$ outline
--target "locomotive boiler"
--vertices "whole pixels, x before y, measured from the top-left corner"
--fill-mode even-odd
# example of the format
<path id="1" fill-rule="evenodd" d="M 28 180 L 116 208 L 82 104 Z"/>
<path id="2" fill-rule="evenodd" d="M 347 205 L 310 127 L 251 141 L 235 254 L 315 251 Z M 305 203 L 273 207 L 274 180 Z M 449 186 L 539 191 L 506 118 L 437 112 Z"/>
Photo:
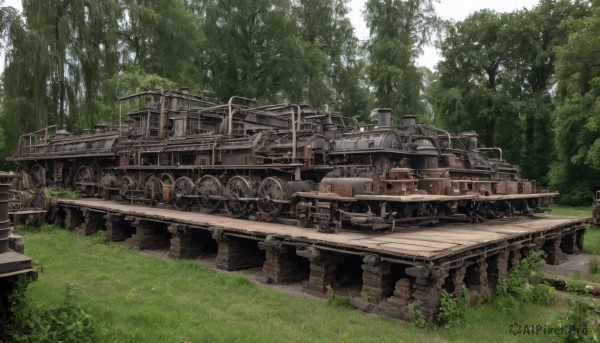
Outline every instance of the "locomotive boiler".
<path id="1" fill-rule="evenodd" d="M 487 149 L 480 146 L 475 132 L 452 135 L 438 128 L 417 123 L 415 116 L 404 116 L 402 126 L 392 127 L 390 109 L 377 109 L 378 122 L 376 126 L 360 127 L 356 120 L 337 113 L 316 110 L 307 105 L 286 103 L 260 106 L 249 99 L 234 96 L 225 104 L 215 104 L 182 89 L 177 91 L 157 91 L 139 93 L 119 99 L 126 108 L 132 108 L 118 126 L 97 126 L 95 130 L 76 135 L 53 127 L 22 136 L 19 150 L 9 159 L 17 163 L 27 184 L 36 189 L 51 186 L 71 188 L 81 195 L 140 202 L 172 204 L 176 209 L 226 214 L 231 217 L 270 221 L 275 220 L 311 227 L 316 223 L 320 231 L 329 232 L 348 228 L 393 231 L 397 226 L 449 221 L 475 221 L 545 211 L 554 193 L 544 192 L 534 182 L 522 179 L 516 168 L 503 160 L 500 148 Z M 487 150 L 496 150 L 497 158 L 485 157 Z"/>

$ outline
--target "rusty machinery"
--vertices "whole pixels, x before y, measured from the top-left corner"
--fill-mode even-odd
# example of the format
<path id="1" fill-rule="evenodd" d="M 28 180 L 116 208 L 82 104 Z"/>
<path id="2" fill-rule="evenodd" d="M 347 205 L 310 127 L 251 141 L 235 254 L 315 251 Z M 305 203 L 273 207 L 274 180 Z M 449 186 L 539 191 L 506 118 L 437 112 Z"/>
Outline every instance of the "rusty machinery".
<path id="1" fill-rule="evenodd" d="M 405 116 L 401 126 L 392 126 L 390 109 L 377 109 L 378 125 L 361 128 L 354 119 L 335 113 L 316 110 L 309 106 L 288 103 L 260 106 L 248 99 L 233 97 L 225 104 L 213 104 L 187 90 L 163 91 L 159 90 L 131 95 L 120 99 L 120 109 L 124 107 L 128 112 L 118 126 L 97 126 L 95 130 L 77 135 L 52 127 L 22 136 L 19 150 L 9 159 L 19 165 L 30 190 L 52 185 L 70 188 L 84 196 L 121 199 L 150 203 L 169 203 L 179 210 L 191 209 L 207 213 L 224 213 L 231 217 L 286 221 L 308 227 L 316 224 L 321 231 L 329 232 L 344 228 L 390 231 L 401 225 L 442 221 L 475 221 L 545 211 L 555 193 L 545 192 L 533 181 L 523 179 L 516 168 L 502 159 L 502 151 L 497 148 L 482 148 L 474 132 L 454 135 L 432 126 L 417 123 L 415 116 Z"/>

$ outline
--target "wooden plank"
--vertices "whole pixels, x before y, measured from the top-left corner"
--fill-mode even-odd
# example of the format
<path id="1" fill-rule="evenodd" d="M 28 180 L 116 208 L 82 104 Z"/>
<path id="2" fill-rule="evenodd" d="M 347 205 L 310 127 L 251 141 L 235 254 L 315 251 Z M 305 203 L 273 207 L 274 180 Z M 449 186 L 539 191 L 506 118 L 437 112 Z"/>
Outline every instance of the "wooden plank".
<path id="1" fill-rule="evenodd" d="M 386 234 L 366 232 L 343 231 L 335 234 L 321 233 L 313 228 L 302 228 L 290 225 L 245 220 L 193 212 L 183 212 L 170 209 L 141 206 L 137 204 L 127 205 L 112 201 L 105 201 L 98 199 L 85 199 L 71 200 L 61 199 L 60 202 L 67 205 L 93 209 L 159 221 L 174 222 L 193 227 L 212 227 L 221 228 L 224 232 L 252 236 L 262 238 L 271 235 L 291 242 L 377 253 L 413 259 L 433 259 L 455 254 L 528 234 L 552 230 L 555 226 L 571 223 L 582 223 L 585 219 L 545 217 L 525 218 L 512 218 L 475 224 L 457 225 L 447 225 L 432 227 L 400 227 L 393 233 Z"/>

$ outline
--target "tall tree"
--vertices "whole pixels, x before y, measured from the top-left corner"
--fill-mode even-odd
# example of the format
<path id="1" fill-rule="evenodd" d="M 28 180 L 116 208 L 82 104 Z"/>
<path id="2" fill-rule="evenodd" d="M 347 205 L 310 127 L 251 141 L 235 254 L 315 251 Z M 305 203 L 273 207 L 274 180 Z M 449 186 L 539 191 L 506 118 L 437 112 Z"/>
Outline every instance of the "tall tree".
<path id="1" fill-rule="evenodd" d="M 571 204 L 591 203 L 593 192 L 599 188 L 600 172 L 600 38 L 600 1 L 596 0 L 592 2 L 592 14 L 583 18 L 569 18 L 565 24 L 569 32 L 568 41 L 558 49 L 557 70 L 557 106 L 554 116 L 554 127 L 556 139 L 557 161 L 553 164 L 550 174 L 551 183 L 562 193 L 560 201 Z"/>
<path id="2" fill-rule="evenodd" d="M 439 26 L 439 20 L 434 11 L 434 0 L 369 0 L 366 5 L 365 15 L 367 24 L 370 30 L 370 37 L 367 47 L 370 65 L 367 70 L 371 84 L 374 89 L 376 105 L 380 107 L 391 107 L 394 112 L 396 118 L 406 114 L 419 114 L 423 109 L 421 100 L 422 84 L 422 74 L 415 64 L 416 58 L 421 51 L 423 45 L 429 42 L 433 33 Z"/>

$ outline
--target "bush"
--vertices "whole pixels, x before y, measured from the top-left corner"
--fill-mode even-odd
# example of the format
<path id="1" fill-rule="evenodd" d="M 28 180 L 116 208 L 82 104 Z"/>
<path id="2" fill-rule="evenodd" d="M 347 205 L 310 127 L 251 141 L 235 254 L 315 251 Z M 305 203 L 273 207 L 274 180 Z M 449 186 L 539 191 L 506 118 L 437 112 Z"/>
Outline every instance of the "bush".
<path id="1" fill-rule="evenodd" d="M 519 265 L 511 272 L 508 278 L 499 282 L 497 288 L 497 298 L 495 299 L 496 305 L 505 311 L 511 311 L 518 310 L 523 303 L 532 303 L 540 305 L 550 305 L 556 303 L 559 299 L 558 292 L 552 287 L 542 283 L 544 276 L 542 269 L 545 263 L 543 251 L 535 251 L 521 261 Z"/>
<path id="2" fill-rule="evenodd" d="M 590 275 L 591 274 L 596 274 L 600 272 L 600 258 L 599 260 L 598 256 L 593 256 L 590 261 L 589 268 Z"/>
<path id="3" fill-rule="evenodd" d="M 469 302 L 468 291 L 463 283 L 461 295 L 458 299 L 454 299 L 446 290 L 442 290 L 441 297 L 441 302 L 438 314 L 438 323 L 441 327 L 448 328 L 460 325 L 465 323 L 465 313 Z"/>
<path id="4" fill-rule="evenodd" d="M 567 291 L 578 295 L 586 295 L 588 292 L 587 288 L 585 283 L 579 280 L 571 280 L 567 282 Z"/>
<path id="5" fill-rule="evenodd" d="M 427 322 L 423 313 L 421 309 L 421 302 L 418 300 L 413 302 L 408 305 L 408 312 L 413 316 L 414 320 L 414 324 L 416 327 L 423 328 L 427 326 Z"/>
<path id="6" fill-rule="evenodd" d="M 14 318 L 7 331 L 11 337 L 13 342 L 96 342 L 96 331 L 91 318 L 77 303 L 77 290 L 75 285 L 70 283 L 66 285 L 65 295 L 63 303 L 57 307 L 49 307 L 31 303 L 27 298 L 25 292 L 26 283 L 20 282 L 11 296 L 11 302 L 14 313 Z"/>
<path id="7" fill-rule="evenodd" d="M 568 343 L 591 342 L 599 342 L 600 340 L 598 333 L 600 329 L 598 312 L 600 312 L 589 298 L 584 298 L 576 297 L 575 299 L 571 299 L 569 303 L 569 310 L 565 316 L 559 321 L 559 326 L 562 327 L 565 334 L 564 342 Z"/>

